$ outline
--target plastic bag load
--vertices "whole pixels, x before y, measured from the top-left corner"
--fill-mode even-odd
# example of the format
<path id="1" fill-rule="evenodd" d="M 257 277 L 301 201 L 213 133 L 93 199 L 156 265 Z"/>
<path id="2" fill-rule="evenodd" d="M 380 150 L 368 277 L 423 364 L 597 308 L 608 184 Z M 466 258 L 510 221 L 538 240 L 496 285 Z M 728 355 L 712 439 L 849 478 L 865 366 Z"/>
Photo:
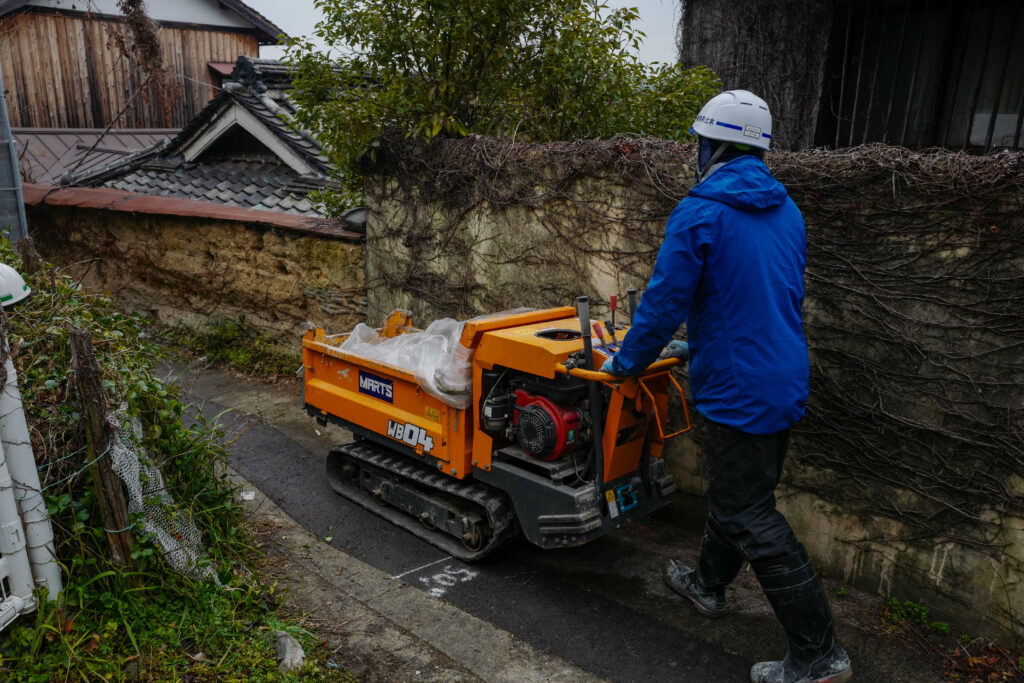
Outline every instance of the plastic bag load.
<path id="1" fill-rule="evenodd" d="M 349 336 L 340 346 L 343 351 L 393 365 L 413 373 L 416 381 L 426 392 L 451 406 L 461 409 L 469 408 L 472 397 L 471 350 L 460 343 L 464 323 L 450 318 L 444 318 L 432 322 L 425 330 L 406 333 L 389 338 L 380 336 L 374 329 L 362 323 L 358 324 Z"/>

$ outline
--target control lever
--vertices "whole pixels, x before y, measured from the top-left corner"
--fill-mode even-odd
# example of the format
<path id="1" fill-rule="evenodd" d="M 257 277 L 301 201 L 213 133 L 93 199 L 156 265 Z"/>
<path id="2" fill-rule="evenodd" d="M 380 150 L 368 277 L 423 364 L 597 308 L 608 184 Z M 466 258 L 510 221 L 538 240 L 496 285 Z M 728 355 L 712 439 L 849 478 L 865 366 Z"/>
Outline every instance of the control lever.
<path id="1" fill-rule="evenodd" d="M 605 326 L 610 336 L 613 345 L 617 347 L 618 343 L 615 332 L 615 327 L 613 322 L 606 321 Z"/>
<path id="2" fill-rule="evenodd" d="M 592 324 L 593 330 L 599 341 L 598 348 L 602 348 L 606 351 L 608 351 L 607 345 L 605 344 L 604 333 L 603 329 L 600 323 L 595 320 Z"/>

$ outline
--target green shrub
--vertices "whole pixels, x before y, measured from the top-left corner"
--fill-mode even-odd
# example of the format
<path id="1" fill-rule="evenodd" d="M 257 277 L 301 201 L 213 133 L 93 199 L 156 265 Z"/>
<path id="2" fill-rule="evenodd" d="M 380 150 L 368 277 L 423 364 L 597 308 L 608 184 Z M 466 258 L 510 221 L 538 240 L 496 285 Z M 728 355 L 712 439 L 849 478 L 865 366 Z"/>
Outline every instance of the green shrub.
<path id="1" fill-rule="evenodd" d="M 249 536 L 231 488 L 216 467 L 225 457 L 217 432 L 202 421 L 188 428 L 182 421 L 186 409 L 174 387 L 167 386 L 154 375 L 154 364 L 161 354 L 143 317 L 119 313 L 111 300 L 85 294 L 72 279 L 50 268 L 26 279 L 34 295 L 9 312 L 10 339 L 47 504 L 55 532 L 57 556 L 64 569 L 65 587 L 61 602 L 46 602 L 36 613 L 21 616 L 0 635 L 0 679 L 24 681 L 123 679 L 179 680 L 275 680 L 283 678 L 276 668 L 273 645 L 260 627 L 272 617 L 273 592 L 256 581 L 247 566 L 252 558 Z M 167 512 L 188 517 L 200 531 L 208 565 L 214 569 L 220 582 L 190 580 L 172 569 L 134 519 L 134 569 L 125 571 L 112 565 L 101 516 L 85 464 L 85 424 L 74 381 L 69 340 L 72 325 L 90 331 L 111 409 L 124 405 L 127 415 L 141 419 L 145 457 L 160 468 L 176 505 Z M 6 242 L 0 245 L 0 260 L 18 267 L 17 257 Z"/>
<path id="2" fill-rule="evenodd" d="M 894 597 L 889 600 L 887 607 L 887 619 L 894 623 L 909 623 L 922 625 L 933 631 L 942 635 L 948 635 L 950 628 L 949 623 L 930 620 L 928 608 L 912 601 L 907 600 L 901 601 Z"/>
<path id="3" fill-rule="evenodd" d="M 619 134 L 646 135 L 689 140 L 688 129 L 703 103 L 719 90 L 720 80 L 706 68 L 684 69 L 675 64 L 649 66 L 640 62 L 633 51 L 646 37 L 634 26 L 639 14 L 635 8 L 612 9 L 597 0 L 399 0 L 383 3 L 366 0 L 316 0 L 322 19 L 313 31 L 320 44 L 328 45 L 329 53 L 305 37 L 290 40 L 286 59 L 297 70 L 292 95 L 298 106 L 297 123 L 316 134 L 344 186 L 344 193 L 325 193 L 329 208 L 336 210 L 358 200 L 361 189 L 360 159 L 375 156 L 374 139 L 393 129 L 417 138 L 456 137 L 476 133 L 534 141 L 608 138 Z"/>
<path id="4" fill-rule="evenodd" d="M 205 357 L 210 364 L 223 364 L 242 372 L 265 374 L 293 374 L 300 366 L 297 340 L 295 346 L 295 353 L 289 354 L 265 339 L 242 317 L 238 320 L 214 319 L 204 323 L 198 330 L 182 326 L 165 329 L 161 335 L 165 341 L 190 353 Z"/>

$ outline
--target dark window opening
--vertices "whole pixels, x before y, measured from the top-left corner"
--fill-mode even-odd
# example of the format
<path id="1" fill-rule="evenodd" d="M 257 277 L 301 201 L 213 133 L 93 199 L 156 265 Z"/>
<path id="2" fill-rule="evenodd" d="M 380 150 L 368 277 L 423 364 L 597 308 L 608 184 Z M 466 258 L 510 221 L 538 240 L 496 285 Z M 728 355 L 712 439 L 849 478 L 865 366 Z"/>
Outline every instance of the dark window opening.
<path id="1" fill-rule="evenodd" d="M 876 141 L 917 148 L 939 146 L 985 151 L 995 148 L 1021 148 L 1021 130 L 1024 119 L 1024 40 L 1024 2 L 997 0 L 965 3 L 954 0 L 852 0 L 837 3 L 815 143 L 827 147 L 844 147 Z"/>

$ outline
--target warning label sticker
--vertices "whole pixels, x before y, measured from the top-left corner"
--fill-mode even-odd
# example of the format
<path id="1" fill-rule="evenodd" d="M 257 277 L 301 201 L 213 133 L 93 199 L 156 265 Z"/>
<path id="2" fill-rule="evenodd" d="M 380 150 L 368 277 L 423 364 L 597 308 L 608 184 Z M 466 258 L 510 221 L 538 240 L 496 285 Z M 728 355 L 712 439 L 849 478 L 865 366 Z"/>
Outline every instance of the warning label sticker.
<path id="1" fill-rule="evenodd" d="M 605 495 L 608 505 L 609 513 L 610 517 L 615 518 L 618 516 L 618 507 L 614 490 L 606 490 Z"/>

